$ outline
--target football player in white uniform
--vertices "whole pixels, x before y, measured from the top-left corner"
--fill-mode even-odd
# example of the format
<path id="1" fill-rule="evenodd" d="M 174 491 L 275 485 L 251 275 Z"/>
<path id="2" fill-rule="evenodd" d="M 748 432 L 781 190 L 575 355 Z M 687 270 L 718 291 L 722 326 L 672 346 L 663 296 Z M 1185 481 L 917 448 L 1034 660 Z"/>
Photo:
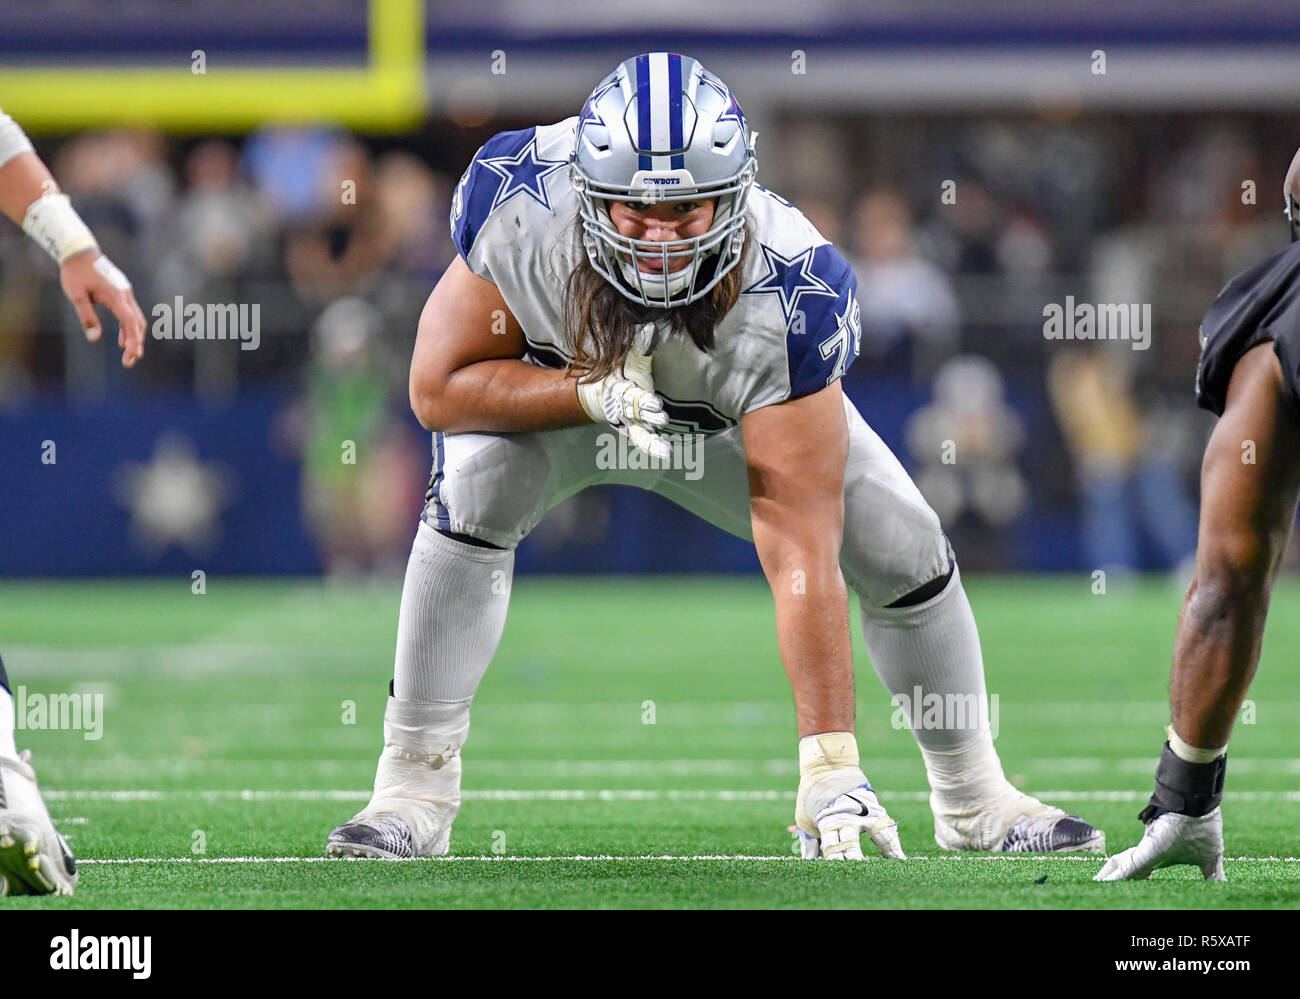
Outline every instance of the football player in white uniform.
<path id="1" fill-rule="evenodd" d="M 0 211 L 17 223 L 59 264 L 62 288 L 75 309 L 89 341 L 99 340 L 102 330 L 94 306 L 103 304 L 113 312 L 120 324 L 118 341 L 124 366 L 132 367 L 143 354 L 145 322 L 126 277 L 99 249 L 95 239 L 56 184 L 19 125 L 0 110 Z M 19 755 L 14 742 L 15 712 L 8 676 L 0 660 L 0 894 L 72 894 L 77 881 L 76 864 L 66 843 L 54 828 L 39 792 L 27 752 Z"/>
<path id="2" fill-rule="evenodd" d="M 414 413 L 434 434 L 431 486 L 409 563 L 399 619 L 395 674 L 384 722 L 385 743 L 370 804 L 328 838 L 328 855 L 397 858 L 444 854 L 460 804 L 461 750 L 469 729 L 470 704 L 503 632 L 515 547 L 552 507 L 589 485 L 615 481 L 649 488 L 735 535 L 753 540 L 775 599 L 779 648 L 795 700 L 800 775 L 795 814 L 805 857 L 861 858 L 864 832 L 885 857 L 903 857 L 895 826 L 862 771 L 854 735 L 854 681 L 847 589 L 857 596 L 871 661 L 890 691 L 986 703 L 983 667 L 975 622 L 940 523 L 898 462 L 841 391 L 839 380 L 860 349 L 854 274 L 844 259 L 789 202 L 755 184 L 754 135 L 729 88 L 692 58 L 658 51 L 626 60 L 594 90 L 577 118 L 495 136 L 478 152 L 455 191 L 451 222 L 458 255 L 434 290 L 420 320 L 409 384 Z M 1019 792 L 1005 779 L 983 711 L 970 724 L 923 727 L 914 732 L 928 770 L 937 841 L 944 849 L 988 851 L 1102 851 L 1105 837 L 1086 822 Z M 646 455 L 650 469 L 610 469 L 596 459 L 613 426 Z M 671 456 L 682 434 L 703 435 L 702 475 L 695 477 Z"/>

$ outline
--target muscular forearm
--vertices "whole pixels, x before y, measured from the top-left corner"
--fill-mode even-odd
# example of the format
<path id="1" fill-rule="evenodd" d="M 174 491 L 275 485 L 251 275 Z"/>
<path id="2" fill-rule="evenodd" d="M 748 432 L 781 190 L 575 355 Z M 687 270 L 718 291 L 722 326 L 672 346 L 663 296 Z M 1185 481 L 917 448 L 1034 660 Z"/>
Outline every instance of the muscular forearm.
<path id="1" fill-rule="evenodd" d="M 767 574 L 775 600 L 779 649 L 794 697 L 800 737 L 817 733 L 854 730 L 854 675 L 849 627 L 847 590 L 835 559 L 809 559 L 790 554 L 773 564 Z"/>
<path id="2" fill-rule="evenodd" d="M 523 432 L 549 430 L 584 425 L 591 422 L 577 399 L 577 379 L 558 370 L 544 368 L 516 359 L 490 359 L 469 364 L 451 373 L 436 393 L 412 389 L 412 408 L 425 429 L 453 432 Z"/>
<path id="3" fill-rule="evenodd" d="M 61 192 L 46 166 L 33 151 L 25 151 L 8 158 L 0 168 L 0 212 L 18 224 L 61 266 L 76 255 L 94 251 L 87 259 L 92 260 L 100 255 L 95 238 Z"/>
<path id="4" fill-rule="evenodd" d="M 17 224 L 21 225 L 31 203 L 46 193 L 58 193 L 58 188 L 49 171 L 35 153 L 30 151 L 20 153 L 7 161 L 0 169 L 0 211 Z"/>

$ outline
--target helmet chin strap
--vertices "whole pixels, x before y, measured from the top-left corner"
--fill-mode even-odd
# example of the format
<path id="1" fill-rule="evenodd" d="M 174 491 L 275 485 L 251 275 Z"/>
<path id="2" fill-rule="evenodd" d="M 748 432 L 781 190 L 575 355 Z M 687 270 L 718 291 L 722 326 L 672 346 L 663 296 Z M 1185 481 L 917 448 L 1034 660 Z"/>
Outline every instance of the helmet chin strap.
<path id="1" fill-rule="evenodd" d="M 619 262 L 624 278 L 633 289 L 644 287 L 647 292 L 663 292 L 662 296 L 654 296 L 666 299 L 682 291 L 687 285 L 695 268 L 689 263 L 676 272 L 670 272 L 666 275 L 640 271 L 638 285 L 638 275 L 635 260 L 625 260 L 620 257 Z M 704 251 L 702 256 L 706 258 L 716 250 Z"/>

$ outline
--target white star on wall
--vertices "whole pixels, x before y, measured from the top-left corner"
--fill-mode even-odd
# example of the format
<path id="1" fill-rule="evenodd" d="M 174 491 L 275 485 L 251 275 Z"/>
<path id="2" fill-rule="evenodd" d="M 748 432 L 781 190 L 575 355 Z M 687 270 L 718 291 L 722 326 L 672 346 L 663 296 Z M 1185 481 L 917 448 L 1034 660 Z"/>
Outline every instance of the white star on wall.
<path id="1" fill-rule="evenodd" d="M 156 560 L 172 545 L 200 554 L 208 550 L 219 536 L 219 517 L 221 510 L 229 504 L 232 493 L 229 477 L 219 465 L 201 463 L 192 442 L 179 434 L 166 434 L 156 442 L 152 457 L 145 463 L 125 462 L 117 472 L 114 490 L 119 502 L 131 513 L 131 535 L 148 557 Z"/>

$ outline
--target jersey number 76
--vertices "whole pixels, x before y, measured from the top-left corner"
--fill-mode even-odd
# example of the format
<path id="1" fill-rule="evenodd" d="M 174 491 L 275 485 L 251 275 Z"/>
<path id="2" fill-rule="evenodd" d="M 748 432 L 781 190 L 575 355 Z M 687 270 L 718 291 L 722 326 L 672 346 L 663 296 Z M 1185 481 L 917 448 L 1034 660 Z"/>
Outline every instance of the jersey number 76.
<path id="1" fill-rule="evenodd" d="M 825 383 L 828 385 L 843 376 L 850 360 L 850 347 L 854 358 L 860 350 L 861 328 L 859 306 L 854 296 L 844 318 L 837 316 L 838 321 L 836 331 L 829 337 L 818 345 L 822 360 L 830 360 L 833 354 L 837 354 L 833 368 Z"/>

